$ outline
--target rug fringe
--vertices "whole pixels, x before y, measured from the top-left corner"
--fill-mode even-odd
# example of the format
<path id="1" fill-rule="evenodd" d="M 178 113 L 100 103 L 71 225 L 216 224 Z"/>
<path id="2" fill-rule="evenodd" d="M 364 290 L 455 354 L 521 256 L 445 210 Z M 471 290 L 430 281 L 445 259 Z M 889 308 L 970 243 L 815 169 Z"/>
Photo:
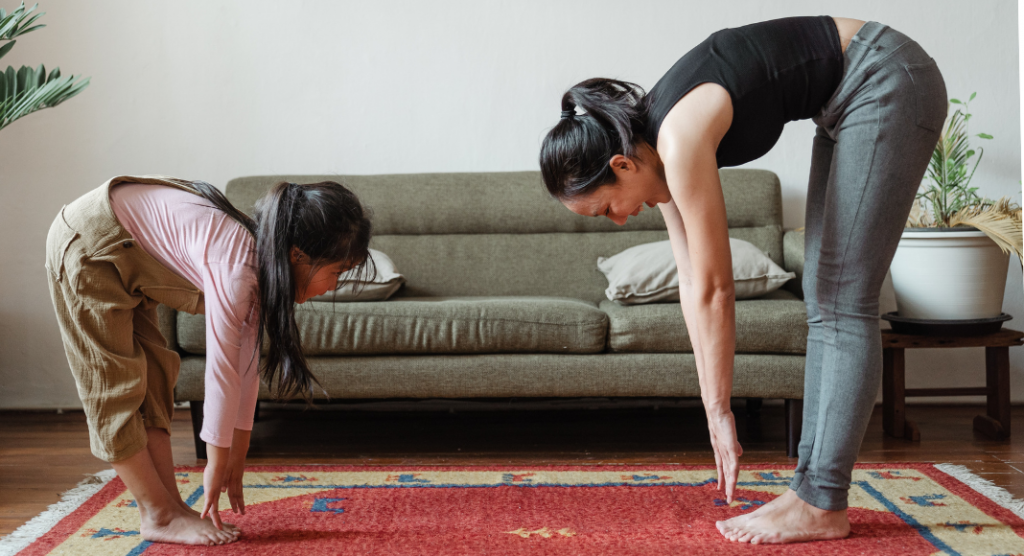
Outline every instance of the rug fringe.
<path id="1" fill-rule="evenodd" d="M 945 463 L 946 464 L 934 464 L 935 468 L 957 479 L 971 488 L 997 504 L 1009 510 L 1019 517 L 1024 518 L 1024 500 L 1016 499 L 1005 489 L 997 486 L 991 481 L 976 475 L 965 466 Z"/>
<path id="2" fill-rule="evenodd" d="M 59 522 L 78 508 L 101 489 L 117 475 L 113 468 L 89 476 L 72 489 L 64 493 L 60 501 L 49 506 L 47 510 L 34 518 L 7 536 L 0 538 L 0 556 L 12 556 L 31 544 L 50 530 Z"/>

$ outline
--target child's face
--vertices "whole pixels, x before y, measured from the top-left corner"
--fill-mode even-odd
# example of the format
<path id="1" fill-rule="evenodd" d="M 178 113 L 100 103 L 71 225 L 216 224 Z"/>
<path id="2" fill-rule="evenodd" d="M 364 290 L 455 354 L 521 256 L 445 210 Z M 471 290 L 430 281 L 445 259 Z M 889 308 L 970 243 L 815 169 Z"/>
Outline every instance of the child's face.
<path id="1" fill-rule="evenodd" d="M 340 274 L 344 273 L 353 266 L 346 261 L 342 261 L 314 268 L 311 260 L 296 247 L 292 247 L 291 254 L 291 264 L 294 283 L 296 288 L 295 295 L 295 302 L 301 304 L 311 298 L 335 289 Z"/>

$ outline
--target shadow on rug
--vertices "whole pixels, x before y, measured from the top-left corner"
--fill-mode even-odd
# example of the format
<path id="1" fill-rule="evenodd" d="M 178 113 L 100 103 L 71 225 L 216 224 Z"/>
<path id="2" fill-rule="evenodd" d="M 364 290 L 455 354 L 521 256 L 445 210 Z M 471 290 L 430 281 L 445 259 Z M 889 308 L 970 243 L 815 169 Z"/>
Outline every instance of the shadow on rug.
<path id="1" fill-rule="evenodd" d="M 709 466 L 640 465 L 504 467 L 496 466 L 434 467 L 312 466 L 250 467 L 245 477 L 246 516 L 233 515 L 222 496 L 222 517 L 245 531 L 239 543 L 217 547 L 191 547 L 150 543 L 140 539 L 138 512 L 129 492 L 111 472 L 100 474 L 65 496 L 64 500 L 0 542 L 0 555 L 38 556 L 55 554 L 136 556 L 234 554 L 500 555 L 823 554 L 1024 554 L 1024 509 L 1005 492 L 958 466 L 921 464 L 857 465 L 850 494 L 851 536 L 845 540 L 782 546 L 731 544 L 715 530 L 715 521 L 748 512 L 786 491 L 792 469 L 777 465 L 744 466 L 735 501 L 728 505 L 716 487 L 715 470 Z M 179 468 L 177 474 L 181 495 L 196 509 L 203 507 L 202 468 Z"/>

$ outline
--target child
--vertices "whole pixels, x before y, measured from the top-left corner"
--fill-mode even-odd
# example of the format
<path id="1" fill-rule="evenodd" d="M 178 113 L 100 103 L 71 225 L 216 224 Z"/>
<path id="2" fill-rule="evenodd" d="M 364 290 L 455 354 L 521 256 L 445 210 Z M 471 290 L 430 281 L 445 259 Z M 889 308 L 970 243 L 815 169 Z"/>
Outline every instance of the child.
<path id="1" fill-rule="evenodd" d="M 48 234 L 46 269 L 66 352 L 87 417 L 92 454 L 111 463 L 136 500 L 141 516 L 141 536 L 148 541 L 208 545 L 234 542 L 241 531 L 220 519 L 218 511 L 219 494 L 226 490 L 233 512 L 244 514 L 242 476 L 261 376 L 277 394 L 310 396 L 316 380 L 303 357 L 293 306 L 335 288 L 340 274 L 367 261 L 371 224 L 356 196 L 338 183 L 277 184 L 257 203 L 254 219 L 239 211 L 212 185 L 169 178 L 120 176 L 61 209 Z M 192 313 L 205 313 L 207 342 L 203 439 L 207 442 L 209 455 L 203 482 L 206 502 L 201 514 L 187 507 L 176 487 L 169 435 L 174 389 L 180 365 L 179 355 L 168 349 L 157 325 L 157 304 Z M 257 368 L 264 333 L 269 341 L 261 370 Z"/>

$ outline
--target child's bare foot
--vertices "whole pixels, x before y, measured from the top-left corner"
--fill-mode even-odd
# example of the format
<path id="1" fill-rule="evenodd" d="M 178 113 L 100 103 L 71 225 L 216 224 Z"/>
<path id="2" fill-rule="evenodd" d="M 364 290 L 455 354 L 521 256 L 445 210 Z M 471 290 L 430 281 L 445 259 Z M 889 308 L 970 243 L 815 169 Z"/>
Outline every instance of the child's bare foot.
<path id="1" fill-rule="evenodd" d="M 753 544 L 768 543 L 786 543 L 836 539 L 844 538 L 849 535 L 850 527 L 846 510 L 834 511 L 821 510 L 801 500 L 793 490 L 787 490 L 785 494 L 763 506 L 754 512 L 716 523 L 719 530 L 728 540 Z"/>
<path id="2" fill-rule="evenodd" d="M 238 539 L 240 532 L 236 529 L 227 531 L 227 523 L 224 531 L 218 530 L 211 521 L 202 519 L 192 513 L 176 509 L 158 518 L 151 513 L 143 516 L 140 533 L 144 539 L 153 542 L 199 545 L 219 545 L 233 542 Z"/>
<path id="3" fill-rule="evenodd" d="M 198 517 L 201 515 L 201 512 L 193 509 L 186 504 L 184 500 L 179 499 L 179 503 L 180 507 L 188 513 Z"/>
<path id="4" fill-rule="evenodd" d="M 180 500 L 180 506 L 188 513 L 197 517 L 201 517 L 201 512 L 193 509 L 186 504 L 184 500 Z M 239 528 L 233 524 L 223 521 L 222 522 L 225 531 L 231 532 L 235 532 L 239 533 L 241 532 Z"/>

